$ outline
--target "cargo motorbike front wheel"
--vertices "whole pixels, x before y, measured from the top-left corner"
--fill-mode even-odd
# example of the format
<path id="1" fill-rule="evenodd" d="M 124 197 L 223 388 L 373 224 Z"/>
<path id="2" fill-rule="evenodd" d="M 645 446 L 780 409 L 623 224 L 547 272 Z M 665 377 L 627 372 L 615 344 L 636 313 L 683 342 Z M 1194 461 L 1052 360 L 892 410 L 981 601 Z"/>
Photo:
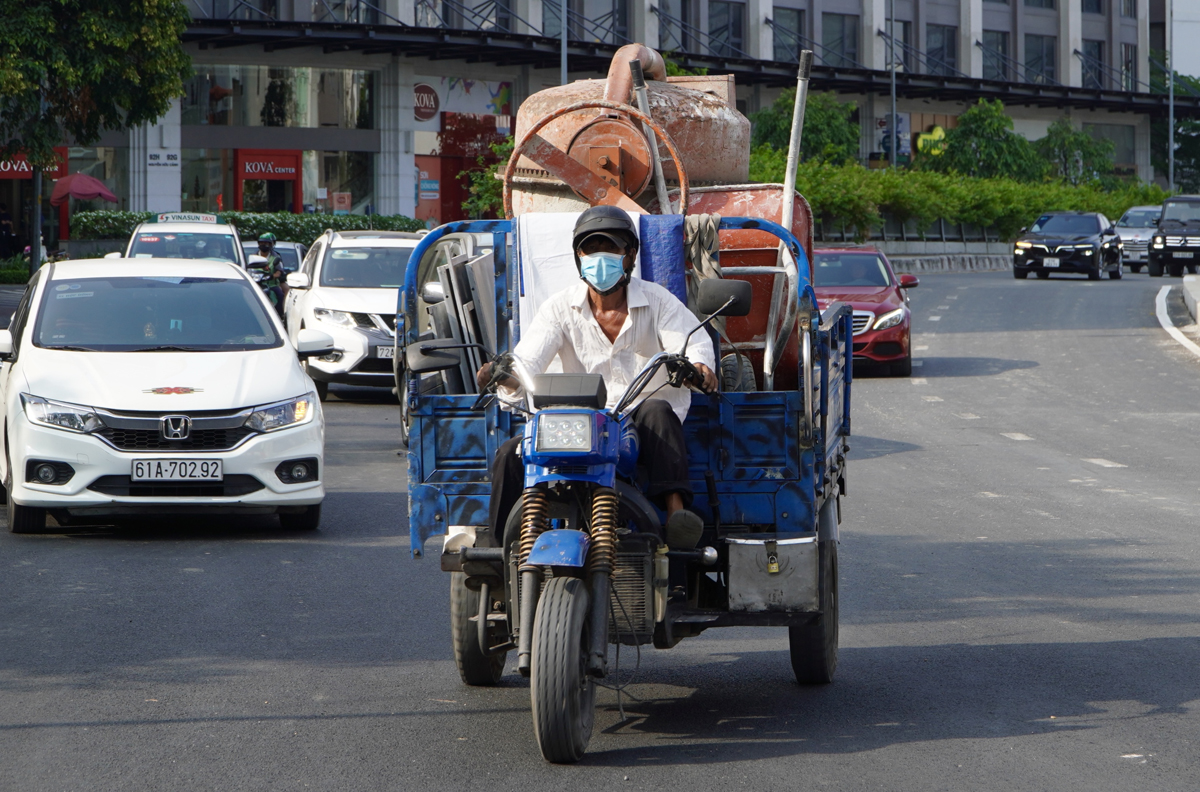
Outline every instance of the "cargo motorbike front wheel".
<path id="1" fill-rule="evenodd" d="M 833 680 L 838 658 L 838 634 L 839 630 L 838 599 L 837 543 L 834 539 L 819 542 L 819 562 L 821 614 L 813 624 L 789 627 L 789 638 L 791 662 L 797 681 L 801 684 L 827 684 Z"/>
<path id="2" fill-rule="evenodd" d="M 531 673 L 531 692 L 534 730 L 543 758 L 554 763 L 574 763 L 584 756 L 593 728 L 595 701 L 595 684 L 586 671 L 590 634 L 588 627 L 589 593 L 583 581 L 577 578 L 555 577 L 547 584 L 538 601 L 533 634 Z"/>

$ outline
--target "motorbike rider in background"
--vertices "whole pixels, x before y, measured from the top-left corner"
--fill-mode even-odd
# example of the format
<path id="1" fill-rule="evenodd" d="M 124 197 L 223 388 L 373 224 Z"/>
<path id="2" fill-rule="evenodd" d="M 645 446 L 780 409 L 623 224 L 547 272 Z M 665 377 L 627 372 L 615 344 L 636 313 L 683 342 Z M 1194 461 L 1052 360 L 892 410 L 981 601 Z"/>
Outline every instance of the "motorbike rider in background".
<path id="1" fill-rule="evenodd" d="M 285 275 L 282 258 L 275 250 L 276 236 L 270 232 L 266 232 L 258 238 L 259 254 L 267 259 L 266 263 L 260 268 L 267 274 L 259 285 L 272 297 L 275 309 L 282 317 L 284 306 L 284 298 L 285 294 L 283 286 Z"/>

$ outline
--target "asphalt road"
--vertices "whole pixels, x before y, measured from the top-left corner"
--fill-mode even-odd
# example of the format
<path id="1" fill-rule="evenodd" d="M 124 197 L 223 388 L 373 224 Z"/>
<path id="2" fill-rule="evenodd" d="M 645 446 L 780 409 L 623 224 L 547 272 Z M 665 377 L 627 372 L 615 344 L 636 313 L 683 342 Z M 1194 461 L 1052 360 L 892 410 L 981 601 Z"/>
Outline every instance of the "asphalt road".
<path id="1" fill-rule="evenodd" d="M 862 377 L 855 381 L 853 455 L 842 535 L 842 649 L 837 681 L 827 687 L 801 688 L 791 680 L 784 630 L 713 630 L 668 652 L 645 650 L 620 720 L 614 693 L 602 692 L 590 753 L 577 767 L 543 764 L 532 737 L 527 683 L 512 674 L 496 689 L 465 689 L 454 670 L 448 637 L 448 581 L 433 559 L 409 561 L 401 458 L 395 455 L 395 406 L 361 389 L 327 405 L 330 491 L 323 529 L 312 534 L 282 532 L 272 520 L 178 522 L 30 537 L 0 534 L 0 788 L 7 790 L 546 789 L 1193 790 L 1200 786 L 1200 623 L 1200 490 L 1194 428 L 1200 416 L 1200 362 L 1167 337 L 1154 319 L 1154 296 L 1164 281 L 1129 275 L 1122 282 L 1018 281 L 1001 274 L 926 275 L 913 293 L 918 366 L 912 380 Z"/>

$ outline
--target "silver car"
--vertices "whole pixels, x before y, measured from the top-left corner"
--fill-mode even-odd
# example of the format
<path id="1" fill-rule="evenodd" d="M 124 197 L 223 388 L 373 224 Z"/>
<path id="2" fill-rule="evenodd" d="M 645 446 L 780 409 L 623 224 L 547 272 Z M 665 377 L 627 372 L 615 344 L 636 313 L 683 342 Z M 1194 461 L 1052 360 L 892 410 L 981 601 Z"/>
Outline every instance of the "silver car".
<path id="1" fill-rule="evenodd" d="M 1161 206 L 1135 206 L 1126 211 L 1116 224 L 1116 229 L 1122 243 L 1123 251 L 1123 259 L 1132 273 L 1138 273 L 1148 262 L 1148 245 L 1156 229 L 1161 213 Z"/>

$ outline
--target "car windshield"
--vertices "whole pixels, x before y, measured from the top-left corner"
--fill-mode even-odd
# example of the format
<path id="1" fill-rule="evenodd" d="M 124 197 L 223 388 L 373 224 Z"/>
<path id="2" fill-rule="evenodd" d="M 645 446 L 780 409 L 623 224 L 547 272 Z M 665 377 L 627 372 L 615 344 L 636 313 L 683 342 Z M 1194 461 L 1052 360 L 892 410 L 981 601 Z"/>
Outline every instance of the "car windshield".
<path id="1" fill-rule="evenodd" d="M 235 250 L 233 234 L 213 233 L 192 233 L 145 230 L 136 233 L 128 256 L 135 258 L 206 259 L 232 262 L 241 265 Z"/>
<path id="2" fill-rule="evenodd" d="M 296 248 L 276 246 L 275 251 L 280 257 L 282 261 L 283 269 L 287 274 L 298 270 L 300 265 L 300 258 Z M 260 255 L 258 245 L 243 245 L 244 252 L 247 258 L 252 255 Z"/>
<path id="3" fill-rule="evenodd" d="M 1168 202 L 1164 204 L 1162 212 L 1162 221 L 1174 221 L 1184 223 L 1200 220 L 1200 202 L 1180 201 L 1175 202 Z"/>
<path id="4" fill-rule="evenodd" d="M 320 284 L 327 287 L 365 288 L 398 288 L 403 284 L 406 265 L 413 248 L 403 247 L 354 247 L 350 248 L 335 248 L 329 251 L 321 271 Z"/>
<path id="5" fill-rule="evenodd" d="M 34 331 L 34 345 L 48 349 L 65 348 L 104 352 L 157 351 L 238 351 L 279 347 L 283 343 L 253 287 L 242 278 L 147 276 L 143 277 L 103 277 L 53 280 L 45 289 Z"/>
<path id="6" fill-rule="evenodd" d="M 1099 222 L 1096 217 L 1088 215 L 1042 215 L 1030 228 L 1030 233 L 1047 234 L 1074 235 L 1087 235 L 1097 233 L 1100 229 Z"/>
<path id="7" fill-rule="evenodd" d="M 814 287 L 833 286 L 848 287 L 852 286 L 883 287 L 890 285 L 889 274 L 881 258 L 874 253 L 820 253 L 814 255 Z"/>
<path id="8" fill-rule="evenodd" d="M 1157 209 L 1149 210 L 1139 210 L 1131 209 L 1124 214 L 1117 224 L 1119 227 L 1134 228 L 1153 228 L 1157 226 L 1158 221 L 1161 211 Z"/>

